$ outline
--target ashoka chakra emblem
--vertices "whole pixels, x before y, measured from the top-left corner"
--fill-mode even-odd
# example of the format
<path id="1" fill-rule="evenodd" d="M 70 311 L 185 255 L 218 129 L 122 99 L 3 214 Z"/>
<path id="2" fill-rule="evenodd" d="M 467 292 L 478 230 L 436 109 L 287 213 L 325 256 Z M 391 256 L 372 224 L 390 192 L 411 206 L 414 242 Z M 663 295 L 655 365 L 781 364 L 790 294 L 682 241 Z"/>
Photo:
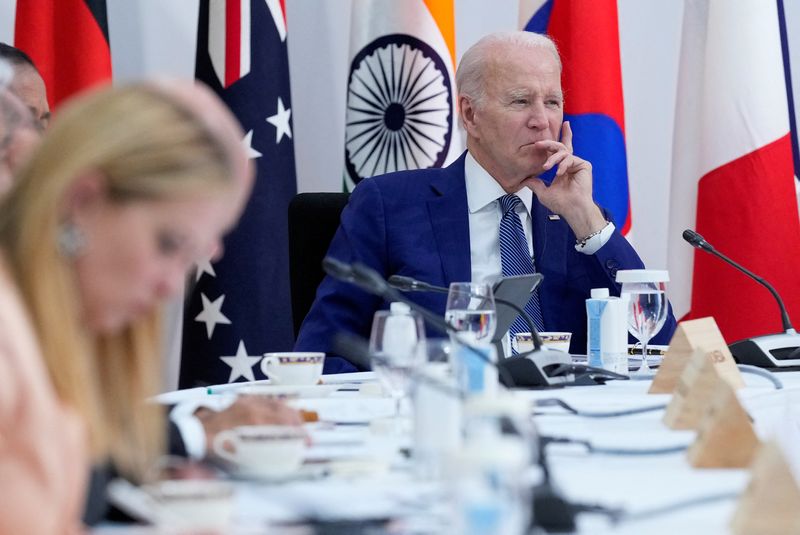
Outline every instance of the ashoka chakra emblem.
<path id="1" fill-rule="evenodd" d="M 368 45 L 358 53 L 352 62 L 348 85 L 348 105 L 346 115 L 345 160 L 350 186 L 354 186 L 363 178 L 400 170 L 439 167 L 445 162 L 451 140 L 453 120 L 452 113 L 452 90 L 446 65 L 439 55 L 426 43 L 409 35 L 394 34 L 381 37 Z"/>

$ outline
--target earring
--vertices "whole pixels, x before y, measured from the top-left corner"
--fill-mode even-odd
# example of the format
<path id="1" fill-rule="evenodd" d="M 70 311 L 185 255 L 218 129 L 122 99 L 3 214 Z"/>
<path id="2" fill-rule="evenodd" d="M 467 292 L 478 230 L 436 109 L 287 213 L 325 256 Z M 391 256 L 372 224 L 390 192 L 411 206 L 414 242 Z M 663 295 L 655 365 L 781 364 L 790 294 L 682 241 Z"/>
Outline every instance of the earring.
<path id="1" fill-rule="evenodd" d="M 67 221 L 61 224 L 58 229 L 57 240 L 57 246 L 60 253 L 67 258 L 74 258 L 80 255 L 84 250 L 86 246 L 86 237 L 83 231 L 73 223 Z"/>

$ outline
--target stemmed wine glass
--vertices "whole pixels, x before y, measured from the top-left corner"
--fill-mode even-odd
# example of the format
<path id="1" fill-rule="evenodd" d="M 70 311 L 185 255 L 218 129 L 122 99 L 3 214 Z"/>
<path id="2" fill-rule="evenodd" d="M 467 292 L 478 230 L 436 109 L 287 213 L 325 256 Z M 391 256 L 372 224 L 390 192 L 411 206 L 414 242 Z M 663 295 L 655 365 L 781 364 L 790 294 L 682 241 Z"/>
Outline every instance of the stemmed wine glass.
<path id="1" fill-rule="evenodd" d="M 491 341 L 496 329 L 496 310 L 492 286 L 487 283 L 455 282 L 450 284 L 445 315 L 446 321 L 458 332 L 460 337 L 469 343 L 487 343 Z"/>
<path id="2" fill-rule="evenodd" d="M 421 317 L 416 313 L 409 310 L 407 306 L 400 303 L 392 303 L 392 309 L 375 312 L 372 325 L 369 349 L 373 356 L 372 367 L 381 383 L 388 389 L 391 396 L 395 401 L 396 415 L 400 413 L 402 399 L 409 393 L 409 378 L 420 358 L 418 346 L 425 343 L 425 332 Z"/>
<path id="3" fill-rule="evenodd" d="M 668 302 L 666 296 L 666 284 L 669 280 L 668 272 L 664 270 L 656 270 L 636 269 L 634 270 L 621 270 L 617 272 L 616 281 L 622 284 L 622 298 L 629 298 L 628 313 L 628 331 L 642 343 L 642 363 L 639 369 L 631 375 L 631 379 L 652 379 L 654 374 L 647 361 L 647 347 L 651 338 L 660 331 L 664 324 L 667 316 Z"/>

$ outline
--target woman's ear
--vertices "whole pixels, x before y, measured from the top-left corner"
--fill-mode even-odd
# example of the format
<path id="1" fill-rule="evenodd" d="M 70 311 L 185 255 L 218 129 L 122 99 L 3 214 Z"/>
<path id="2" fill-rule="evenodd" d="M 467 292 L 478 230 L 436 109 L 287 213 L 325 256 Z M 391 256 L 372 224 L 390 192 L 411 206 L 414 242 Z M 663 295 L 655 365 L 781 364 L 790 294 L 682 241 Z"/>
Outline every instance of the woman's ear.
<path id="1" fill-rule="evenodd" d="M 83 217 L 87 215 L 107 201 L 107 191 L 106 180 L 103 174 L 98 171 L 86 171 L 79 174 L 68 187 L 65 195 L 62 210 L 62 216 L 76 223 Z"/>

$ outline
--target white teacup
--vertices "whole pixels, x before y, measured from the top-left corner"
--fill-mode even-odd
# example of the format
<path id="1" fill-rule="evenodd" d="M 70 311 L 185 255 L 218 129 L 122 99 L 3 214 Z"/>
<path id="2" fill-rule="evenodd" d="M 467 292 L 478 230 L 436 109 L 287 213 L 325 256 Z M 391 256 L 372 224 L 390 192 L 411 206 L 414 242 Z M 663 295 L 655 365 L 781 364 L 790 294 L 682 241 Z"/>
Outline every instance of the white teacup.
<path id="1" fill-rule="evenodd" d="M 183 529 L 192 529 L 225 528 L 230 524 L 233 511 L 233 487 L 228 481 L 195 479 L 182 479 L 180 480 L 166 480 L 144 487 L 151 498 L 154 507 L 155 521 L 158 525 Z"/>
<path id="2" fill-rule="evenodd" d="M 320 352 L 278 352 L 276 353 L 266 353 L 260 363 L 263 374 L 269 377 L 270 381 L 275 384 L 290 385 L 310 385 L 317 384 L 322 374 L 325 354 Z"/>
<path id="3" fill-rule="evenodd" d="M 542 340 L 542 343 L 552 349 L 569 352 L 571 337 L 571 332 L 540 332 L 539 335 Z M 517 351 L 521 353 L 533 350 L 534 347 L 532 337 L 530 332 L 521 332 L 515 334 Z"/>
<path id="4" fill-rule="evenodd" d="M 220 432 L 214 439 L 213 450 L 217 455 L 234 463 L 242 473 L 271 478 L 285 477 L 297 471 L 304 459 L 305 443 L 305 436 L 301 428 L 292 426 L 261 425 L 257 426 L 242 426 Z"/>

